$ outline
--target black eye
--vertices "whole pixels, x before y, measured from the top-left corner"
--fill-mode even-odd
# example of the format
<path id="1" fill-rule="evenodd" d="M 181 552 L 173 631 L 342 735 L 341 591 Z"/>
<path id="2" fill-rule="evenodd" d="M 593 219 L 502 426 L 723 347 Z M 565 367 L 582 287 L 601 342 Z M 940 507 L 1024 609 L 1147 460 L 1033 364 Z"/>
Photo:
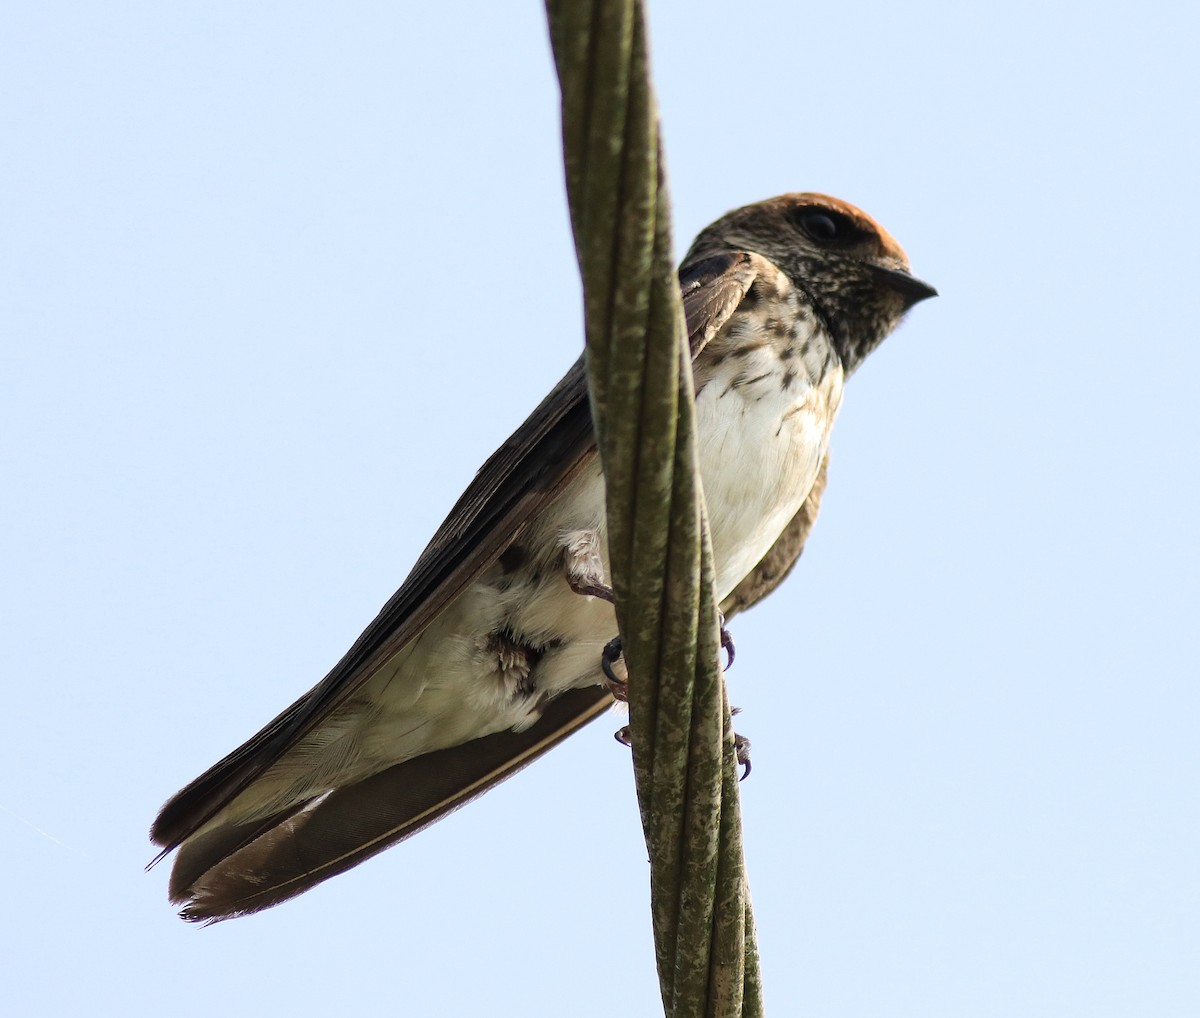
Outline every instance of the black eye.
<path id="1" fill-rule="evenodd" d="M 823 244 L 831 243 L 842 238 L 845 232 L 842 228 L 843 224 L 839 222 L 840 217 L 836 218 L 828 213 L 817 211 L 809 211 L 802 214 L 799 218 L 799 224 L 802 229 L 813 241 Z"/>

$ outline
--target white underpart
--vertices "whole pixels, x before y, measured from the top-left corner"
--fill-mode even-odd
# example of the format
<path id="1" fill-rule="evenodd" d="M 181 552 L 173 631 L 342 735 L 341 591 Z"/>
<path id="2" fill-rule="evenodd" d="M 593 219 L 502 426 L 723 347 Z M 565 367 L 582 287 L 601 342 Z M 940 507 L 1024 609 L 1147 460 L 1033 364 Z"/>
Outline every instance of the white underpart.
<path id="1" fill-rule="evenodd" d="M 530 549 L 538 574 L 519 570 L 510 575 L 494 564 L 420 635 L 374 676 L 339 713 L 294 749 L 240 797 L 217 822 L 263 815 L 332 787 L 355 781 L 406 759 L 505 729 L 521 730 L 536 721 L 546 700 L 570 688 L 603 682 L 599 664 L 602 646 L 617 633 L 612 606 L 600 598 L 581 596 L 568 589 L 562 559 L 564 547 L 600 551 L 605 582 L 608 578 L 603 482 L 597 462 L 576 479 L 553 506 L 521 536 L 520 545 Z M 696 404 L 700 461 L 716 567 L 717 597 L 723 600 L 768 551 L 804 501 L 816 477 L 841 397 L 842 373 L 836 365 L 817 388 L 809 379 L 819 376 L 825 353 L 824 343 L 808 344 L 802 357 L 795 338 L 786 365 L 773 345 L 722 361 L 700 390 Z M 522 643 L 547 644 L 532 673 L 505 676 L 511 658 L 495 647 L 494 634 L 505 629 Z M 514 680 L 533 675 L 535 695 L 515 694 Z M 795 369 L 795 378 L 786 390 L 780 383 L 781 368 Z"/>
<path id="2" fill-rule="evenodd" d="M 697 396 L 696 407 L 701 470 L 716 567 L 717 601 L 723 600 L 765 555 L 803 503 L 816 477 L 840 398 L 840 370 L 817 392 L 801 372 L 788 393 L 781 392 L 777 375 L 732 389 L 732 370 L 725 374 L 719 372 Z M 765 349 L 735 363 L 740 375 L 753 378 L 770 370 L 776 356 L 773 350 Z"/>

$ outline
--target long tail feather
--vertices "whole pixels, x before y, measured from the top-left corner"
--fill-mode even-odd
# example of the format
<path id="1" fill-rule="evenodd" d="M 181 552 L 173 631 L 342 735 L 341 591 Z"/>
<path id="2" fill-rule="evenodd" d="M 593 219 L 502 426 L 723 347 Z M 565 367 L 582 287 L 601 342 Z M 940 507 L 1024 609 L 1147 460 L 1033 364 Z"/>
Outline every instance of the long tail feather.
<path id="1" fill-rule="evenodd" d="M 187 902 L 180 915 L 189 920 L 211 922 L 259 911 L 284 901 L 360 863 L 431 824 L 515 773 L 600 713 L 612 702 L 603 686 L 568 692 L 548 705 L 541 719 L 524 733 L 503 732 L 418 757 L 266 820 L 208 831 L 184 843 L 170 879 L 172 900 Z"/>

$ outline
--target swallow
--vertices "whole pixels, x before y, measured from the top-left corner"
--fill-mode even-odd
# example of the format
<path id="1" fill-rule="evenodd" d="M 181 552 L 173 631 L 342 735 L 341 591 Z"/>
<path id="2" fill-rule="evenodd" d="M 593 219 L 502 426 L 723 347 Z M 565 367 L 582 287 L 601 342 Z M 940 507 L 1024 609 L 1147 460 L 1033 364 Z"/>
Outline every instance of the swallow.
<path id="1" fill-rule="evenodd" d="M 617 630 L 608 575 L 604 489 L 581 357 L 513 435 L 487 460 L 391 599 L 324 680 L 165 803 L 150 832 L 163 857 L 177 850 L 168 895 L 188 920 L 209 922 L 251 913 L 285 901 L 410 836 L 504 780 L 607 709 L 614 697 L 602 669 L 602 651 Z M 678 274 L 693 366 L 698 453 L 714 559 L 717 598 L 727 618 L 769 595 L 794 566 L 815 520 L 825 483 L 829 440 L 847 379 L 914 305 L 937 292 L 912 274 L 904 250 L 875 221 L 852 205 L 817 193 L 793 193 L 733 210 L 699 233 Z"/>

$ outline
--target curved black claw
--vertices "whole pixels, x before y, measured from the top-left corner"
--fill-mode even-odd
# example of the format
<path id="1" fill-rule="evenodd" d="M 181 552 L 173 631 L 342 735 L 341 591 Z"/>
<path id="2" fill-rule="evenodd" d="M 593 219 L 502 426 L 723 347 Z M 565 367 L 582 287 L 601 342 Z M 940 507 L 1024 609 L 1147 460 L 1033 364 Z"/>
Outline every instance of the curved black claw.
<path id="1" fill-rule="evenodd" d="M 725 626 L 725 619 L 723 614 L 718 613 L 720 646 L 727 652 L 727 659 L 724 670 L 728 670 L 732 666 L 735 656 L 735 648 L 733 639 L 731 633 Z"/>
<path id="2" fill-rule="evenodd" d="M 750 755 L 751 743 L 749 739 L 735 733 L 734 738 L 735 753 L 738 764 L 744 767 L 744 771 L 739 778 L 739 782 L 745 780 L 751 772 L 751 762 Z"/>
<path id="3" fill-rule="evenodd" d="M 601 659 L 601 666 L 607 680 L 610 691 L 616 700 L 627 703 L 628 697 L 628 689 L 627 680 L 617 675 L 613 666 L 622 658 L 622 646 L 619 634 L 611 640 L 603 649 Z"/>

